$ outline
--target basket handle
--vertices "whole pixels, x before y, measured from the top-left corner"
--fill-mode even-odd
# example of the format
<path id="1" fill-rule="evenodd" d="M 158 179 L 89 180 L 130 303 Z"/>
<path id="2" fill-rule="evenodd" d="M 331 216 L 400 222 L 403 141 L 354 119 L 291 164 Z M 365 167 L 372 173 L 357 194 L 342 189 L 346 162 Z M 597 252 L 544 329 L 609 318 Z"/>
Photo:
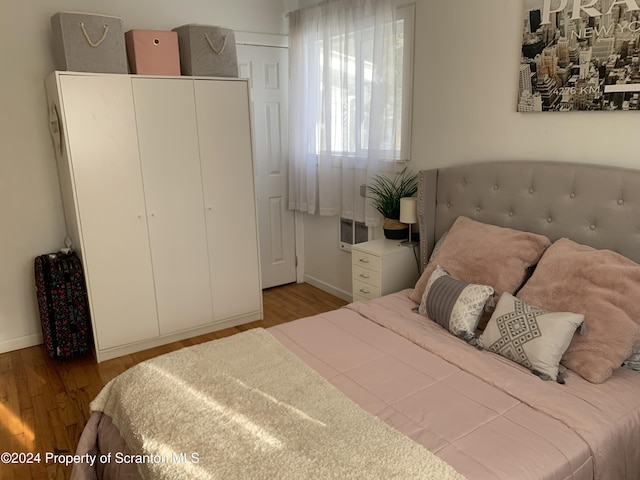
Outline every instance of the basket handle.
<path id="1" fill-rule="evenodd" d="M 99 46 L 105 39 L 107 35 L 109 29 L 109 25 L 105 25 L 104 24 L 102 37 L 96 42 L 94 44 L 90 38 L 85 28 L 84 23 L 85 22 L 80 22 L 79 25 L 86 40 L 91 47 L 95 48 Z"/>
<path id="2" fill-rule="evenodd" d="M 207 33 L 204 33 L 204 37 L 212 50 L 216 55 L 220 55 L 224 52 L 227 42 L 227 35 L 223 36 L 223 42 L 221 47 L 219 50 L 215 48 L 208 36 Z"/>

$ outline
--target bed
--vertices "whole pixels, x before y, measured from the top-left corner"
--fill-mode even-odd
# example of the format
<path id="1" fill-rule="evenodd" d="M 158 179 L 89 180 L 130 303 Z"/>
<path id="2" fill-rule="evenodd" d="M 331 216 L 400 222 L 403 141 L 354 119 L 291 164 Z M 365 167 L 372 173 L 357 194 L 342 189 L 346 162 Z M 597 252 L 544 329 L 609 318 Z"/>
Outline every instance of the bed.
<path id="1" fill-rule="evenodd" d="M 637 366 L 640 313 L 637 302 L 640 280 L 640 208 L 640 171 L 610 167 L 548 162 L 488 162 L 419 172 L 420 282 L 411 289 L 263 330 L 258 329 L 165 355 L 134 367 L 110 382 L 92 404 L 92 414 L 79 441 L 72 479 L 207 478 L 398 478 L 506 480 L 637 480 L 640 476 L 640 373 L 628 367 Z M 443 302 L 437 291 L 445 286 L 485 298 L 470 324 L 458 300 Z M 518 308 L 518 323 L 500 324 Z M 476 333 L 477 320 L 482 313 L 488 323 Z M 445 321 L 431 319 L 445 312 Z"/>

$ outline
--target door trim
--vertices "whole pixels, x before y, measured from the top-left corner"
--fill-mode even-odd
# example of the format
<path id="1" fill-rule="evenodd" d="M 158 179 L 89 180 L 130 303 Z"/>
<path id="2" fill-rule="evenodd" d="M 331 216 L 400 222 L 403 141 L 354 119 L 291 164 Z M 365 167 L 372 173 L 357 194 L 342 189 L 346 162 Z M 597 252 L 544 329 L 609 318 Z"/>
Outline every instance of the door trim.
<path id="1" fill-rule="evenodd" d="M 235 38 L 236 44 L 256 46 L 277 47 L 288 49 L 288 35 L 272 34 L 237 31 L 235 33 Z"/>

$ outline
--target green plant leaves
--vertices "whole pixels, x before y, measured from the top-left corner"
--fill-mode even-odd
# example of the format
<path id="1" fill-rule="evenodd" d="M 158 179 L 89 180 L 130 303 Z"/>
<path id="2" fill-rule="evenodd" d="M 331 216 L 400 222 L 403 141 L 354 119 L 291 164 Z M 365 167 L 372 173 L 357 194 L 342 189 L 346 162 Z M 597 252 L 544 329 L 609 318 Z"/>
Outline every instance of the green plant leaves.
<path id="1" fill-rule="evenodd" d="M 367 185 L 367 190 L 373 195 L 369 197 L 372 201 L 372 206 L 386 218 L 399 219 L 400 213 L 400 198 L 413 196 L 417 191 L 418 186 L 417 175 L 409 171 L 405 168 L 393 178 L 381 175 L 374 175 L 371 185 Z"/>

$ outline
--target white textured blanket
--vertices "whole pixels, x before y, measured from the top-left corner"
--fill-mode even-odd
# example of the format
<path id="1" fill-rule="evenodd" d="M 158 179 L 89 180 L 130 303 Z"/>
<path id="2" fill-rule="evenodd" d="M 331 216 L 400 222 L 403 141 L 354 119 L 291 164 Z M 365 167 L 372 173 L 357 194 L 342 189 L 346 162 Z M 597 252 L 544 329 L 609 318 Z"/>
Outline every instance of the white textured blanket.
<path id="1" fill-rule="evenodd" d="M 402 479 L 465 480 L 454 469 L 437 457 L 356 405 L 262 329 L 255 329 L 234 336 L 181 350 L 144 362 L 128 370 L 107 384 L 91 405 L 93 411 L 102 411 L 111 416 L 131 450 L 141 455 L 121 458 L 120 462 L 137 462 L 141 476 L 146 479 L 296 479 Z"/>

